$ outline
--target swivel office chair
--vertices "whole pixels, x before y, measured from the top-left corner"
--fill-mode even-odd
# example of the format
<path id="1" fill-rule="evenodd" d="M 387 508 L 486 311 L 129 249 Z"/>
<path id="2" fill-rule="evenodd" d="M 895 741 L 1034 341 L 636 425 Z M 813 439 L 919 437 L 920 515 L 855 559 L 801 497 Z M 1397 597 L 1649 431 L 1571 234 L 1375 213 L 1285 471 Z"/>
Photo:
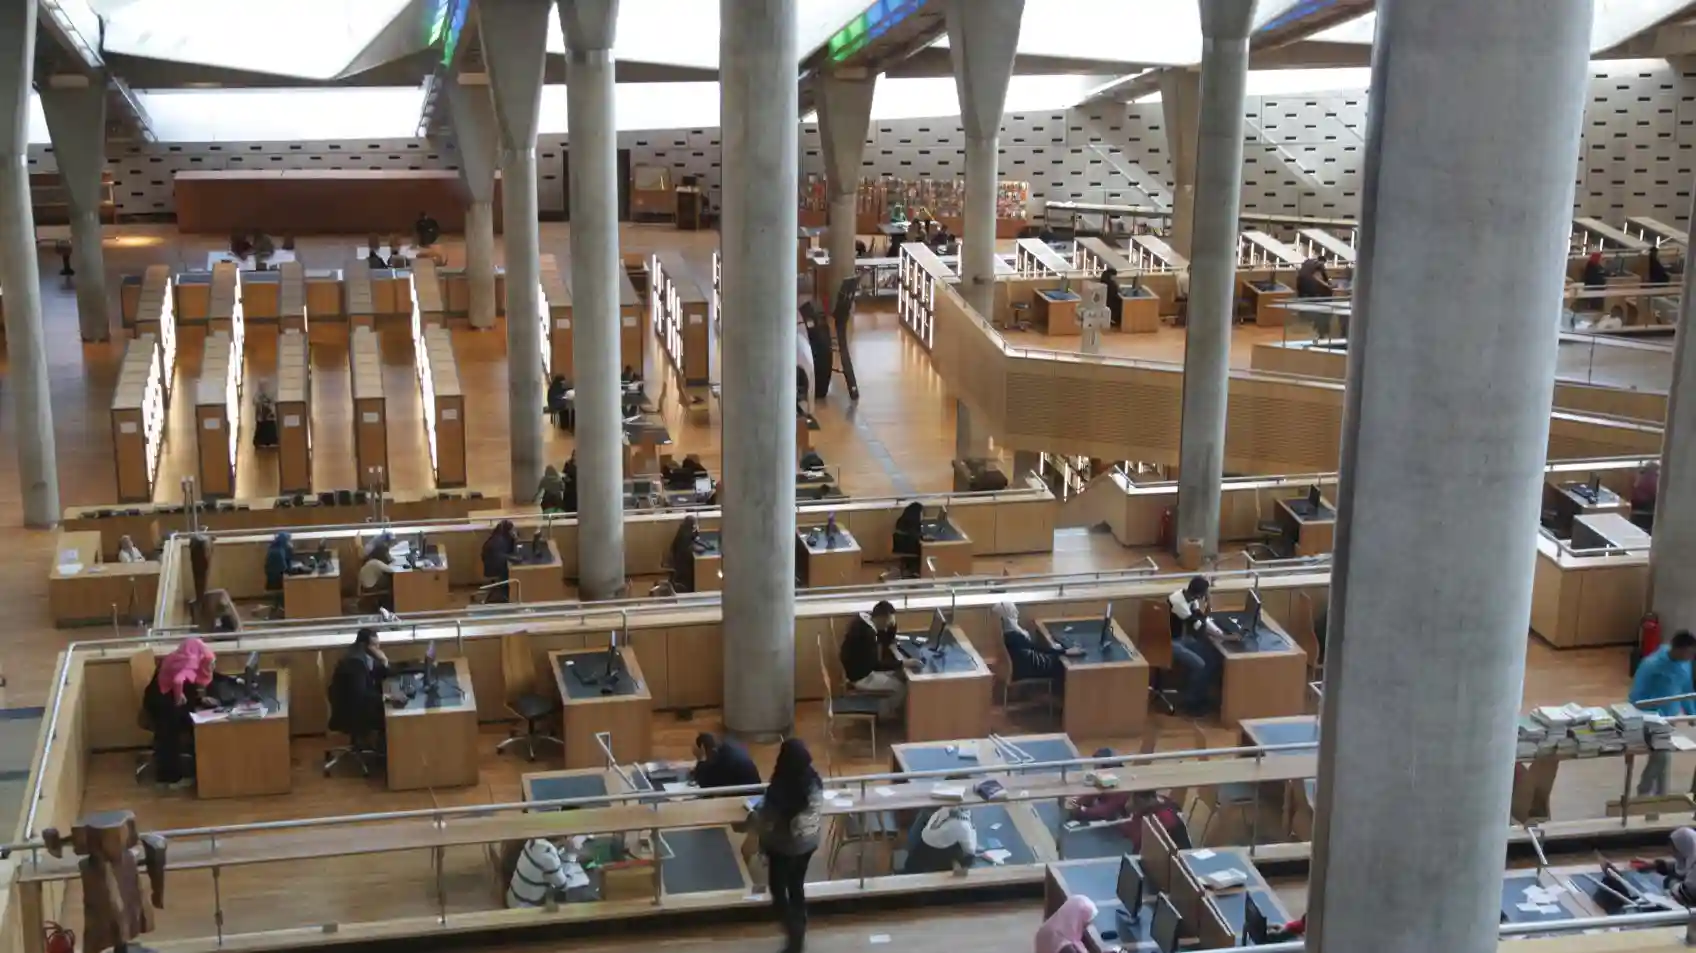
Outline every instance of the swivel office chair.
<path id="1" fill-rule="evenodd" d="M 132 682 L 137 709 L 137 726 L 151 736 L 156 729 L 146 705 L 146 694 L 149 686 L 158 676 L 158 660 L 152 647 L 145 647 L 135 651 L 129 658 Z M 146 753 L 138 757 L 134 777 L 137 783 L 141 783 L 145 774 L 154 767 L 151 743 Z M 191 774 L 194 761 L 193 753 L 185 750 L 181 755 L 181 761 L 185 776 Z"/>
<path id="2" fill-rule="evenodd" d="M 536 742 L 547 742 L 565 748 L 563 740 L 547 732 L 546 726 L 560 715 L 563 708 L 557 699 L 534 692 L 537 675 L 527 635 L 505 635 L 501 639 L 501 668 L 503 680 L 511 692 L 504 708 L 511 714 L 525 723 L 522 735 L 515 730 L 496 746 L 497 754 L 505 752 L 508 747 L 522 744 L 529 761 L 536 761 Z"/>
<path id="3" fill-rule="evenodd" d="M 353 710 L 353 698 L 338 699 L 338 692 L 351 693 L 345 683 L 338 685 L 338 679 L 333 675 L 326 695 L 330 706 L 327 732 L 344 734 L 347 738 L 347 744 L 326 749 L 322 766 L 324 776 L 328 777 L 337 764 L 350 758 L 358 763 L 362 776 L 369 777 L 372 764 L 382 762 L 384 755 L 376 743 L 380 731 L 371 721 L 371 713 Z M 381 719 L 384 713 L 377 711 L 374 718 Z"/>

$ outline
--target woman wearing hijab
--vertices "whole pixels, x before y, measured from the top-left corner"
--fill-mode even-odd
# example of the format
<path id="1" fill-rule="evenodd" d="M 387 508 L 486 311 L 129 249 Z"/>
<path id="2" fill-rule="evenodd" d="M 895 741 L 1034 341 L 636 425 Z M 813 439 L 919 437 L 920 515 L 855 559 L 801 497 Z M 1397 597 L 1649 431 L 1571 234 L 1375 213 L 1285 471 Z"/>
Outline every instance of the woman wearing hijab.
<path id="1" fill-rule="evenodd" d="M 201 639 L 189 638 L 159 662 L 157 674 L 149 683 L 143 699 L 143 710 L 151 724 L 153 735 L 153 762 L 157 784 L 175 787 L 185 787 L 190 781 L 183 773 L 183 764 L 192 734 L 191 710 L 210 704 L 201 692 L 212 682 L 215 654 Z"/>
<path id="2" fill-rule="evenodd" d="M 1660 260 L 1658 247 L 1651 247 L 1647 254 L 1647 268 L 1650 284 L 1666 284 L 1671 282 L 1672 278 L 1665 264 Z"/>
<path id="3" fill-rule="evenodd" d="M 1590 289 L 1605 288 L 1607 284 L 1607 272 L 1603 262 L 1602 252 L 1592 252 L 1589 256 L 1583 269 L 1582 280 L 1585 287 Z"/>
<path id="4" fill-rule="evenodd" d="M 1651 861 L 1640 858 L 1633 859 L 1631 863 L 1634 869 L 1645 872 L 1654 872 L 1664 878 L 1663 887 L 1672 899 L 1685 906 L 1696 906 L 1696 828 L 1682 827 L 1672 832 L 1671 839 L 1674 855 L 1672 859 L 1660 859 Z"/>
<path id="5" fill-rule="evenodd" d="M 679 593 L 690 593 L 695 591 L 694 555 L 696 545 L 700 538 L 697 516 L 690 514 L 684 518 L 671 544 L 670 557 L 673 574 L 673 589 Z"/>
<path id="6" fill-rule="evenodd" d="M 766 790 L 754 816 L 760 850 L 767 860 L 773 907 L 786 934 L 784 953 L 798 953 L 804 946 L 807 919 L 804 889 L 807 867 L 818 846 L 821 824 L 822 781 L 815 770 L 809 750 L 800 739 L 791 737 L 782 743 Z"/>
<path id="7" fill-rule="evenodd" d="M 120 563 L 137 563 L 146 561 L 146 557 L 129 535 L 122 535 L 118 543 L 118 558 Z"/>
<path id="8" fill-rule="evenodd" d="M 1042 678 L 1049 679 L 1056 694 L 1063 691 L 1065 668 L 1062 659 L 1066 656 L 1082 656 L 1083 650 L 1076 648 L 1063 648 L 1039 644 L 1019 625 L 1016 605 L 1008 602 L 994 604 L 992 611 L 1000 620 L 1004 648 L 1011 666 L 1011 676 L 1014 681 Z"/>
<path id="9" fill-rule="evenodd" d="M 1035 936 L 1034 953 L 1085 953 L 1085 934 L 1097 915 L 1098 907 L 1086 896 L 1073 895 L 1041 925 Z"/>
<path id="10" fill-rule="evenodd" d="M 901 556 L 901 569 L 903 578 L 917 578 L 920 574 L 920 551 L 923 517 L 923 506 L 917 500 L 906 506 L 897 519 L 893 534 L 892 551 Z"/>
<path id="11" fill-rule="evenodd" d="M 514 523 L 508 519 L 502 519 L 486 539 L 481 550 L 481 561 L 484 578 L 496 582 L 507 582 L 510 577 L 510 566 L 517 553 L 518 537 Z M 509 601 L 509 596 L 505 588 L 490 591 L 490 601 L 501 602 Z"/>
<path id="12" fill-rule="evenodd" d="M 564 512 L 566 508 L 566 484 L 556 467 L 548 464 L 538 487 L 537 501 L 544 513 Z"/>
<path id="13" fill-rule="evenodd" d="M 290 533 L 278 532 L 273 538 L 267 549 L 264 566 L 267 592 L 280 592 L 283 587 L 283 579 L 287 574 L 293 557 Z"/>

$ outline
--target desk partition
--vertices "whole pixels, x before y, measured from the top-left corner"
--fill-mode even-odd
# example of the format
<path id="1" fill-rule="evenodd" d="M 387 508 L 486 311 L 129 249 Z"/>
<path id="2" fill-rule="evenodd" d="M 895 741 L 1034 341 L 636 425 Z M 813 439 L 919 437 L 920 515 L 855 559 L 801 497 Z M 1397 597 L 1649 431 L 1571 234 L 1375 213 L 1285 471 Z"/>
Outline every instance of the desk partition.
<path id="1" fill-rule="evenodd" d="M 177 348 L 177 317 L 175 311 L 173 285 L 168 267 L 164 265 L 148 266 L 144 273 L 137 302 L 134 332 L 138 335 L 153 334 L 157 340 L 160 348 L 162 380 L 167 399 L 175 383 Z"/>
<path id="2" fill-rule="evenodd" d="M 426 326 L 414 324 L 415 371 L 419 387 L 433 476 L 438 487 L 460 487 L 466 484 L 466 461 L 464 399 L 452 345 L 451 333 L 444 325 Z"/>
<path id="3" fill-rule="evenodd" d="M 657 251 L 650 259 L 650 319 L 673 371 L 685 389 L 696 389 L 692 397 L 701 398 L 704 407 L 705 389 L 710 382 L 709 300 L 678 253 Z"/>
<path id="4" fill-rule="evenodd" d="M 343 310 L 351 329 L 373 327 L 376 311 L 373 294 L 370 265 L 365 259 L 354 259 L 345 267 L 343 281 Z"/>
<path id="5" fill-rule="evenodd" d="M 539 258 L 539 267 L 541 340 L 547 343 L 542 349 L 545 376 L 550 380 L 555 375 L 563 376 L 567 381 L 575 381 L 573 349 L 574 345 L 571 289 L 569 269 L 562 270 L 553 254 L 542 254 Z"/>
<path id="6" fill-rule="evenodd" d="M 297 330 L 303 332 L 308 331 L 307 295 L 304 269 L 298 261 L 280 263 L 278 270 L 279 287 L 277 312 L 280 330 Z"/>
<path id="7" fill-rule="evenodd" d="M 353 423 L 357 473 L 363 487 L 384 490 L 389 489 L 389 469 L 387 465 L 386 400 L 379 341 L 371 326 L 354 324 L 350 332 L 350 356 L 351 390 L 354 403 L 354 418 Z"/>

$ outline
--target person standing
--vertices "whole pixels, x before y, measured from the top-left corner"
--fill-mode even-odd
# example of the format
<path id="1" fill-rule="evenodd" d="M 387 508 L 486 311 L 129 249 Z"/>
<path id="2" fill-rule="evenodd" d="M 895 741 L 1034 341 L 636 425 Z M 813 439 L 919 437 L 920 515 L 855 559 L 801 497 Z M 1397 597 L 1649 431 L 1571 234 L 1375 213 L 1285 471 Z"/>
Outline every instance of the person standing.
<path id="1" fill-rule="evenodd" d="M 803 949 L 807 923 L 804 887 L 807 869 L 819 842 L 821 823 L 822 781 L 813 767 L 812 756 L 803 741 L 792 737 L 782 743 L 767 788 L 754 816 L 759 846 L 768 866 L 773 908 L 786 934 L 784 953 L 799 953 Z"/>
<path id="2" fill-rule="evenodd" d="M 1657 713 L 1665 716 L 1696 715 L 1696 702 L 1689 699 L 1652 704 L 1644 704 L 1649 700 L 1693 693 L 1692 660 L 1696 658 L 1696 635 L 1681 629 L 1670 640 L 1641 662 L 1635 675 L 1629 697 L 1631 703 L 1647 713 Z M 1641 797 L 1665 795 L 1672 753 L 1666 751 L 1650 751 L 1637 787 L 1637 795 Z"/>

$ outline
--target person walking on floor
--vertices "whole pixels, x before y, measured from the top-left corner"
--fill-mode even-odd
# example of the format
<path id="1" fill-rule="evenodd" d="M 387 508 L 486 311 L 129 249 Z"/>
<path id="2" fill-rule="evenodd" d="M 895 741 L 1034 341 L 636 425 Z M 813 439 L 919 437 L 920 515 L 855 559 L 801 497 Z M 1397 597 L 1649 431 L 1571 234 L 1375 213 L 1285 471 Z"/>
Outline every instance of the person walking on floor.
<path id="1" fill-rule="evenodd" d="M 803 949 L 807 923 L 804 886 L 809 863 L 820 842 L 822 785 L 806 745 L 798 738 L 788 738 L 782 743 L 766 791 L 752 818 L 758 837 L 758 842 L 768 866 L 772 905 L 785 933 L 784 953 L 799 953 Z"/>
<path id="2" fill-rule="evenodd" d="M 1645 701 L 1693 693 L 1692 660 L 1696 658 L 1696 635 L 1681 629 L 1670 640 L 1641 662 L 1635 675 L 1629 697 L 1631 703 L 1647 713 L 1652 712 L 1667 716 L 1696 715 L 1696 701 L 1689 700 L 1673 701 L 1650 705 Z M 1665 795 L 1672 753 L 1665 751 L 1650 751 L 1636 790 L 1639 797 Z"/>

